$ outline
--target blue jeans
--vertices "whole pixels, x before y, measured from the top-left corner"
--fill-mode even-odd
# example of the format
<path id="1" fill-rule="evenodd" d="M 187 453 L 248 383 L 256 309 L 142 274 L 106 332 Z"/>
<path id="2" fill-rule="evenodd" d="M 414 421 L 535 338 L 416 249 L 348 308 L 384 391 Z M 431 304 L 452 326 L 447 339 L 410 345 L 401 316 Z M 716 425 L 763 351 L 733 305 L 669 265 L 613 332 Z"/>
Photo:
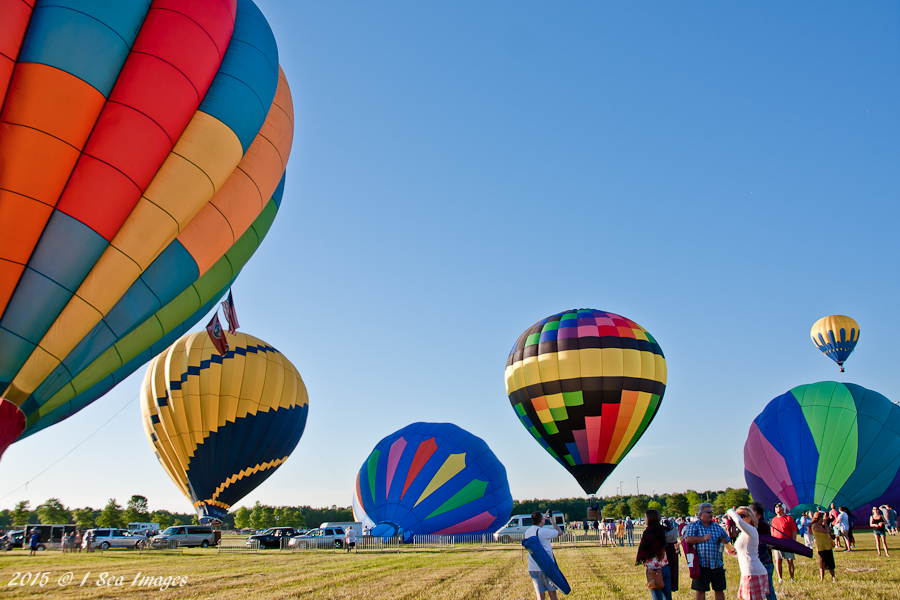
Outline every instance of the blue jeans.
<path id="1" fill-rule="evenodd" d="M 668 564 L 661 569 L 661 573 L 665 584 L 665 588 L 661 590 L 649 590 L 652 600 L 672 600 L 671 579 L 671 570 Z"/>
<path id="2" fill-rule="evenodd" d="M 773 562 L 764 564 L 768 573 L 768 577 L 769 591 L 765 598 L 768 600 L 777 600 L 777 599 L 774 587 L 774 575 L 775 567 Z"/>
<path id="3" fill-rule="evenodd" d="M 633 530 L 626 530 L 626 534 L 627 540 L 629 546 L 634 546 L 634 534 Z"/>

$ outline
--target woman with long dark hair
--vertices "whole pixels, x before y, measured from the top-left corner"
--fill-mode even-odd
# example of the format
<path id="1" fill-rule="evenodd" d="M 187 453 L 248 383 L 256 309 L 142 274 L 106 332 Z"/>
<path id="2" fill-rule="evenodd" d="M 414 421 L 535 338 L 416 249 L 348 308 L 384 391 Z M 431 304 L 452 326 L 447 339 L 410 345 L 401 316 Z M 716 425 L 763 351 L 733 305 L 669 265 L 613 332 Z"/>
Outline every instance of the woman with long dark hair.
<path id="1" fill-rule="evenodd" d="M 672 574 L 666 555 L 666 528 L 661 523 L 660 513 L 654 509 L 650 509 L 645 512 L 646 526 L 638 547 L 635 564 L 644 566 L 648 569 L 660 570 L 665 588 L 656 590 L 650 589 L 651 600 L 672 600 L 671 582 Z"/>

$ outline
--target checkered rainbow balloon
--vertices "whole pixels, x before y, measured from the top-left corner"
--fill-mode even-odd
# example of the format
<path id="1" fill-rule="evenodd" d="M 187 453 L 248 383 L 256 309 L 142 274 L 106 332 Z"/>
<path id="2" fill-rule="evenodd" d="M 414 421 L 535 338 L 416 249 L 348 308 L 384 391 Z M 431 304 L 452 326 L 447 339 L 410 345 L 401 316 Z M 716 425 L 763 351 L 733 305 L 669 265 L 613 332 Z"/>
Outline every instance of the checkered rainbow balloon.
<path id="1" fill-rule="evenodd" d="M 656 414 L 665 391 L 667 376 L 665 357 L 657 341 L 640 325 L 618 314 L 590 309 L 579 309 L 562 312 L 537 322 L 518 338 L 508 357 L 505 374 L 508 397 L 520 421 L 541 445 L 574 476 L 587 494 L 594 494 L 617 465 L 637 442 Z"/>

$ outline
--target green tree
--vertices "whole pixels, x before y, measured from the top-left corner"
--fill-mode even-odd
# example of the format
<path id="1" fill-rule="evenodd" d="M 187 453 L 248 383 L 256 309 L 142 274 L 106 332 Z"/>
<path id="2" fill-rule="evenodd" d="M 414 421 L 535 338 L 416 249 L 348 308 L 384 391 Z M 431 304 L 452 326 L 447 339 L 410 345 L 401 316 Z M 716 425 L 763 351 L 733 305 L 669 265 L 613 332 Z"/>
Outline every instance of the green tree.
<path id="1" fill-rule="evenodd" d="M 629 514 L 634 519 L 643 517 L 648 507 L 648 496 L 633 496 L 628 500 Z"/>
<path id="2" fill-rule="evenodd" d="M 110 498 L 97 521 L 97 525 L 101 527 L 117 528 L 121 528 L 124 526 L 123 517 L 123 511 L 121 507 L 114 498 Z"/>
<path id="3" fill-rule="evenodd" d="M 0 527 L 5 529 L 10 526 L 12 517 L 12 513 L 7 509 L 3 509 L 0 513 Z"/>
<path id="4" fill-rule="evenodd" d="M 728 507 L 726 499 L 726 493 L 719 493 L 712 502 L 714 514 L 717 515 L 724 514 Z"/>
<path id="5" fill-rule="evenodd" d="M 245 529 L 250 527 L 250 520 L 251 510 L 244 506 L 242 506 L 236 510 L 234 514 L 234 523 L 236 529 Z"/>
<path id="6" fill-rule="evenodd" d="M 689 511 L 692 516 L 696 516 L 697 507 L 703 502 L 700 496 L 696 491 L 692 490 L 688 490 L 686 494 L 687 502 Z"/>
<path id="7" fill-rule="evenodd" d="M 262 505 L 258 500 L 251 511 L 250 520 L 251 527 L 258 530 L 267 528 L 273 526 L 267 523 L 274 522 L 273 508 Z"/>
<path id="8" fill-rule="evenodd" d="M 282 516 L 279 524 L 283 526 L 298 528 L 302 528 L 305 527 L 305 520 L 299 509 L 294 507 L 284 507 L 282 511 Z"/>
<path id="9" fill-rule="evenodd" d="M 94 528 L 94 513 L 93 509 L 88 507 L 89 508 L 77 509 L 73 510 L 73 518 L 78 529 L 83 530 Z"/>
<path id="10" fill-rule="evenodd" d="M 29 523 L 29 519 L 31 515 L 30 506 L 30 501 L 24 500 L 17 503 L 12 513 L 12 519 L 13 525 L 19 526 L 23 526 Z"/>
<path id="11" fill-rule="evenodd" d="M 619 504 L 615 503 L 611 503 L 604 506 L 602 514 L 603 518 L 610 518 L 617 519 L 622 516 L 619 510 Z"/>
<path id="12" fill-rule="evenodd" d="M 146 497 L 139 495 L 132 495 L 128 502 L 122 519 L 127 523 L 136 522 L 148 522 L 150 515 L 148 508 L 148 501 Z"/>
<path id="13" fill-rule="evenodd" d="M 71 520 L 72 514 L 61 502 L 58 498 L 50 498 L 42 504 L 37 507 L 36 511 L 42 524 L 67 524 Z"/>
<path id="14" fill-rule="evenodd" d="M 658 511 L 662 514 L 663 512 L 663 505 L 659 502 L 656 500 L 650 500 L 648 503 L 648 509 L 654 509 Z"/>
<path id="15" fill-rule="evenodd" d="M 182 525 L 183 524 L 181 519 L 179 518 L 175 518 L 172 523 L 173 527 L 174 526 Z"/>
<path id="16" fill-rule="evenodd" d="M 725 497 L 727 508 L 742 506 L 746 506 L 751 503 L 751 499 L 749 491 L 747 488 L 739 488 L 735 489 L 731 488 L 727 488 L 725 492 Z"/>
<path id="17" fill-rule="evenodd" d="M 674 517 L 686 516 L 689 512 L 689 509 L 687 497 L 683 494 L 678 493 L 676 494 L 671 494 L 667 496 L 664 511 L 665 516 Z"/>
<path id="18" fill-rule="evenodd" d="M 150 518 L 150 522 L 159 523 L 160 529 L 164 529 L 168 527 L 172 524 L 172 518 L 171 514 L 167 511 L 161 510 L 153 513 Z"/>

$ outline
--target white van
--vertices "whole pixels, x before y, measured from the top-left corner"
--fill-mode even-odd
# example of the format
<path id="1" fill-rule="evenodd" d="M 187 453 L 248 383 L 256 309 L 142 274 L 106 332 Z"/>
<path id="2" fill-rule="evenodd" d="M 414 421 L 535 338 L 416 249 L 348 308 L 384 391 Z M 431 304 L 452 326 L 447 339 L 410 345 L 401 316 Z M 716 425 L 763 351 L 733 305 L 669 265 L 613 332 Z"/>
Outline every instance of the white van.
<path id="1" fill-rule="evenodd" d="M 171 526 L 167 528 L 159 534 L 151 537 L 151 543 L 155 545 L 195 546 L 199 546 L 205 548 L 216 545 L 221 534 L 208 526 L 184 525 Z"/>
<path id="2" fill-rule="evenodd" d="M 319 528 L 321 529 L 338 527 L 345 531 L 350 528 L 354 529 L 357 536 L 361 536 L 363 532 L 362 522 L 325 522 L 320 524 Z"/>
<path id="3" fill-rule="evenodd" d="M 521 540 L 526 530 L 533 525 L 532 521 L 531 514 L 520 514 L 518 515 L 513 515 L 505 526 L 497 530 L 493 535 L 495 541 L 499 541 L 503 543 L 508 543 L 514 540 Z M 552 519 L 561 530 L 565 531 L 566 526 L 564 513 L 559 512 L 551 512 Z M 552 527 L 552 525 L 547 521 L 543 527 Z"/>

